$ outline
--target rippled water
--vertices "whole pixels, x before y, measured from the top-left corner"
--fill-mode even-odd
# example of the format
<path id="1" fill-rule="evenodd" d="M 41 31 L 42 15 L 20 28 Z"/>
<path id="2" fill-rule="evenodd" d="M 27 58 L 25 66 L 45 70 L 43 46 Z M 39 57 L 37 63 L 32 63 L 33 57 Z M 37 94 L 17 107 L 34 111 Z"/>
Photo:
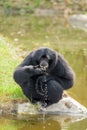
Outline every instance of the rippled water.
<path id="1" fill-rule="evenodd" d="M 87 34 L 86 32 L 74 29 L 69 25 L 65 19 L 59 20 L 59 18 L 42 18 L 26 16 L 14 16 L 16 17 L 11 16 L 7 16 L 5 17 L 1 17 L 0 20 L 0 34 L 7 38 L 9 42 L 20 48 L 20 54 L 24 56 L 27 55 L 23 52 L 36 48 L 40 46 L 46 46 L 54 48 L 56 50 L 61 52 L 69 62 L 76 74 L 76 82 L 73 88 L 68 91 L 70 95 L 82 104 L 87 107 Z M 27 120 L 23 120 L 15 118 L 0 117 L 0 130 L 40 130 L 44 129 L 49 130 L 87 130 L 87 119 L 86 119 L 79 121 L 73 121 L 70 117 L 51 116 L 44 117 L 44 115 L 39 116 L 41 117 L 33 117 Z"/>

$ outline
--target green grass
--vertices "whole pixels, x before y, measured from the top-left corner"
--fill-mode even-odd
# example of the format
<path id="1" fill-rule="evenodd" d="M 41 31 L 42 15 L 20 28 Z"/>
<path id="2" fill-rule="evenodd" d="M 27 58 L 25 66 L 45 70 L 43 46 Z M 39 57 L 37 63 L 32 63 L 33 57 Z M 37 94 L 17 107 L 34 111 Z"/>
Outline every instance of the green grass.
<path id="1" fill-rule="evenodd" d="M 20 88 L 16 84 L 13 79 L 13 72 L 16 66 L 19 64 L 20 60 L 15 53 L 14 48 L 7 43 L 7 41 L 1 37 L 0 40 L 0 97 L 1 101 L 6 100 L 18 98 L 19 100 L 19 98 L 23 98 L 24 97 L 22 93 Z"/>

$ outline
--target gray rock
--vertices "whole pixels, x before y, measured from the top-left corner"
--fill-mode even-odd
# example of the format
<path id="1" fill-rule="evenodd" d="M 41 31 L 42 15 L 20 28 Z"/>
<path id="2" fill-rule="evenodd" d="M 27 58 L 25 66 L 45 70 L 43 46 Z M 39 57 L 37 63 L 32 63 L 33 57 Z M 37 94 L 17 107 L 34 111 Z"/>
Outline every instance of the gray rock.
<path id="1" fill-rule="evenodd" d="M 18 104 L 17 112 L 18 114 L 27 115 L 34 114 L 38 114 L 38 112 L 35 106 L 29 103 L 21 103 L 23 104 Z"/>
<path id="2" fill-rule="evenodd" d="M 42 112 L 43 111 L 50 114 L 64 114 L 77 116 L 78 115 L 82 115 L 80 116 L 85 115 L 87 114 L 87 109 L 82 105 L 78 102 L 72 98 L 68 96 L 66 97 L 65 97 L 57 103 L 50 106 L 45 109 L 42 108 Z"/>
<path id="3" fill-rule="evenodd" d="M 82 105 L 75 100 L 69 96 L 63 96 L 63 98 L 57 103 L 50 106 L 46 108 L 45 109 L 41 107 L 41 104 L 36 105 L 32 105 L 32 104 L 28 102 L 20 103 L 16 101 L 4 103 L 0 103 L 0 116 L 5 116 L 3 117 L 19 120 L 24 120 L 28 121 L 29 120 L 33 120 L 38 121 L 38 120 L 42 121 L 46 119 L 51 120 L 49 119 L 55 120 L 59 122 L 64 124 L 78 121 L 82 120 L 86 118 L 87 118 L 87 109 Z M 67 119 L 67 123 L 66 121 Z"/>
<path id="4" fill-rule="evenodd" d="M 36 106 L 29 103 L 18 104 L 18 109 L 17 107 L 18 111 L 17 109 L 18 114 L 22 114 L 26 115 L 31 114 L 39 114 L 43 113 L 50 114 L 60 114 L 71 115 L 75 116 L 79 115 L 83 116 L 81 115 L 87 115 L 87 109 L 82 105 L 78 102 L 69 96 L 65 96 L 67 97 L 63 97 L 59 102 L 52 105 L 46 108 L 42 108 L 41 105 L 38 105 Z"/>
<path id="5" fill-rule="evenodd" d="M 73 15 L 69 17 L 69 23 L 75 28 L 81 29 L 82 30 L 87 31 L 87 15 L 80 14 L 78 15 Z"/>
<path id="6" fill-rule="evenodd" d="M 0 103 L 0 114 L 1 116 L 12 117 L 13 119 L 22 120 L 29 120 L 33 119 L 37 120 L 40 119 L 44 120 L 45 116 L 47 115 L 46 119 L 47 117 L 48 119 L 52 118 L 53 120 L 57 120 L 61 122 L 62 122 L 69 119 L 68 123 L 69 122 L 74 122 L 87 118 L 87 111 L 86 107 L 85 107 L 69 96 L 65 95 L 59 102 L 50 106 L 46 108 L 42 108 L 41 105 L 42 104 L 32 105 L 32 104 L 28 102 L 20 103 L 16 101 L 14 102 Z"/>
<path id="7" fill-rule="evenodd" d="M 67 123 L 76 122 L 84 119 L 87 118 L 87 111 L 86 107 L 85 107 L 75 100 L 69 96 L 65 96 L 67 97 L 64 97 L 57 103 L 50 106 L 46 108 L 42 108 L 40 104 L 36 106 L 29 103 L 26 103 L 18 104 L 17 112 L 18 111 L 17 115 L 17 119 L 22 120 L 30 120 L 32 117 L 32 119 L 36 119 L 40 118 L 38 119 L 43 120 L 45 119 L 45 117 L 47 118 L 50 119 L 55 120 L 61 123 L 61 122 L 66 124 L 66 119 L 67 120 L 69 121 Z M 40 116 L 41 116 L 42 114 L 42 117 L 37 117 Z M 46 116 L 47 115 L 47 117 Z"/>

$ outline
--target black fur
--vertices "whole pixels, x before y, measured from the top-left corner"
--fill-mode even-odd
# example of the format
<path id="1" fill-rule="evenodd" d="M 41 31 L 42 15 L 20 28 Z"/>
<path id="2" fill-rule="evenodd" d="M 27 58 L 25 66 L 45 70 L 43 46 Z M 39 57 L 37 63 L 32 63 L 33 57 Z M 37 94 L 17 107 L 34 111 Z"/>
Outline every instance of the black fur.
<path id="1" fill-rule="evenodd" d="M 40 62 L 41 56 L 42 58 L 45 54 L 46 55 L 49 62 L 49 66 L 47 70 L 47 74 L 46 77 L 47 83 L 48 97 L 46 101 L 47 105 L 49 105 L 58 102 L 62 97 L 63 90 L 66 90 L 72 87 L 74 82 L 74 73 L 70 66 L 69 66 L 67 62 L 62 55 L 53 50 L 49 48 L 39 48 L 39 49 L 32 51 L 24 60 L 16 69 L 14 73 L 14 78 L 16 82 L 20 85 L 25 95 L 29 98 L 32 103 L 34 103 L 38 101 L 41 101 L 43 104 L 44 98 L 42 95 L 38 94 L 35 88 L 36 86 L 36 82 L 39 76 L 40 77 L 41 76 L 42 83 L 43 81 L 44 72 L 39 68 L 34 68 L 34 66 L 37 66 Z"/>

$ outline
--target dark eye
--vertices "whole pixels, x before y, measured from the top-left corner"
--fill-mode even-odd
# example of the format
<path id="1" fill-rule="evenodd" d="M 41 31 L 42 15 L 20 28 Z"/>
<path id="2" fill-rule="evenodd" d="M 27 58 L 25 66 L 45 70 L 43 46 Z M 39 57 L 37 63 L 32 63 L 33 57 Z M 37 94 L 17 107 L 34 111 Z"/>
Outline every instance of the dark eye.
<path id="1" fill-rule="evenodd" d="M 53 61 L 51 60 L 49 60 L 49 65 L 51 65 Z"/>

